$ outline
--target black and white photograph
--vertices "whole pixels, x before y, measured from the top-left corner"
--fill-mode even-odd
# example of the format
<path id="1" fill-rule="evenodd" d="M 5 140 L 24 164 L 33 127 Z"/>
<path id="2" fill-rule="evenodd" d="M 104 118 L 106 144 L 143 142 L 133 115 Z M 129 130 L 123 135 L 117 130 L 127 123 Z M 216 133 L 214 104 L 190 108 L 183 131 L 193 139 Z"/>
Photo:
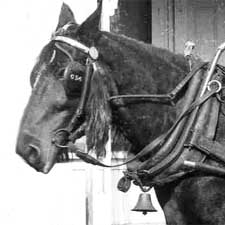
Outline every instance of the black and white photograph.
<path id="1" fill-rule="evenodd" d="M 1 69 L 2 77 L 0 90 L 1 102 L 0 213 L 0 225 L 225 225 L 225 219 L 225 0 L 219 0 L 17 0 L 9 0 L 1 2 L 0 15 L 1 32 L 0 39 Z"/>

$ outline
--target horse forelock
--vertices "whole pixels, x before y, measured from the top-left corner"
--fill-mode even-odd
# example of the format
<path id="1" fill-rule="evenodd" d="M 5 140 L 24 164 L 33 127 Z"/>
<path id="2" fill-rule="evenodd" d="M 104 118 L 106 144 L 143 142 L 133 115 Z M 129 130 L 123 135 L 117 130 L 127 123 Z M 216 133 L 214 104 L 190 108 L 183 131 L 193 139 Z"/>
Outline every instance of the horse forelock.
<path id="1" fill-rule="evenodd" d="M 88 101 L 87 105 L 86 116 L 86 121 L 87 125 L 86 128 L 87 146 L 89 151 L 92 150 L 99 156 L 105 156 L 105 146 L 108 140 L 108 135 L 111 124 L 112 117 L 111 110 L 108 99 L 112 90 L 112 82 L 109 77 L 106 71 L 101 67 L 97 66 L 97 70 L 93 74 L 91 84 Z"/>

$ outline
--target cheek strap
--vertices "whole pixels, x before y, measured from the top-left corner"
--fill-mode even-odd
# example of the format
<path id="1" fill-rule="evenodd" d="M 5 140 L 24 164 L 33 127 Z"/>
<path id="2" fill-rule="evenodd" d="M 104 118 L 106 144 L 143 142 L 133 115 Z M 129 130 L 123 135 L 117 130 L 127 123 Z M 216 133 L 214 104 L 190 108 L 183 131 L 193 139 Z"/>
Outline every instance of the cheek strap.
<path id="1" fill-rule="evenodd" d="M 72 119 L 68 127 L 68 132 L 72 133 L 74 130 L 78 129 L 80 125 L 84 122 L 84 110 L 87 102 L 90 86 L 90 84 L 93 72 L 96 70 L 96 66 L 94 61 L 89 57 L 88 57 L 86 65 L 86 68 L 84 80 L 82 90 L 80 101 L 77 109 L 75 114 Z"/>

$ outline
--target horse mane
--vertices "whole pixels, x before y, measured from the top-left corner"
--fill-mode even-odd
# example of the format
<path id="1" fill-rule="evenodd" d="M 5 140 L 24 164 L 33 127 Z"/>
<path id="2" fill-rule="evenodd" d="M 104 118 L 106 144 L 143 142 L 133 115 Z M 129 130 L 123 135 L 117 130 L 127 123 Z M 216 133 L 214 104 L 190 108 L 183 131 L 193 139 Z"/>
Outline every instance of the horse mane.
<path id="1" fill-rule="evenodd" d="M 164 93 L 175 86 L 184 76 L 184 71 L 189 72 L 189 66 L 186 58 L 182 55 L 173 53 L 168 50 L 156 47 L 152 45 L 121 35 L 106 32 L 102 32 L 102 36 L 96 44 L 102 54 L 102 58 L 116 74 L 115 78 L 118 86 L 120 87 L 120 94 L 125 93 L 129 88 L 134 94 L 138 91 L 136 88 L 137 84 L 144 86 L 138 89 L 143 89 L 143 93 Z M 180 76 L 177 75 L 179 72 Z"/>
<path id="2" fill-rule="evenodd" d="M 113 33 L 106 32 L 102 32 L 102 34 L 110 40 L 116 42 L 122 46 L 124 46 L 138 54 L 134 57 L 141 56 L 139 57 L 144 57 L 143 59 L 149 58 L 147 59 L 151 60 L 153 56 L 156 59 L 160 60 L 159 62 L 165 61 L 163 63 L 167 62 L 167 63 L 171 64 L 178 69 L 182 68 L 184 70 L 188 69 L 188 64 L 186 58 L 181 54 L 175 54 L 175 53 L 163 48 L 157 47 L 153 45 L 124 35 L 120 35 Z"/>
<path id="3" fill-rule="evenodd" d="M 172 89 L 185 75 L 184 71 L 189 72 L 188 62 L 183 55 L 175 54 L 167 50 L 155 47 L 152 45 L 141 42 L 125 36 L 106 32 L 102 32 L 100 39 L 95 44 L 100 53 L 99 61 L 105 64 L 105 68 L 100 66 L 101 70 L 94 74 L 92 80 L 88 103 L 86 137 L 87 135 L 87 145 L 89 150 L 94 150 L 99 155 L 104 155 L 105 149 L 104 150 L 105 145 L 108 140 L 108 132 L 112 122 L 113 121 L 111 107 L 108 100 L 111 95 L 122 94 L 147 94 L 152 93 L 157 94 L 162 93 L 166 93 Z M 171 124 L 174 118 L 168 117 L 163 128 L 159 128 L 160 130 L 169 128 L 167 124 Z M 154 117 L 152 116 L 150 111 L 148 120 L 149 119 Z M 149 125 L 146 124 L 146 130 L 149 130 Z M 145 105 L 145 108 L 150 107 Z"/>
<path id="4" fill-rule="evenodd" d="M 108 134 L 110 127 L 112 115 L 111 117 L 111 109 L 109 103 L 108 105 L 108 100 L 110 96 L 109 93 L 109 89 L 108 83 L 106 79 L 105 72 L 101 67 L 97 66 L 99 68 L 93 72 L 92 79 L 86 113 L 86 124 L 87 122 L 86 131 L 86 139 L 88 150 L 92 150 L 97 153 L 98 156 L 104 156 L 105 152 L 105 145 L 108 140 Z"/>

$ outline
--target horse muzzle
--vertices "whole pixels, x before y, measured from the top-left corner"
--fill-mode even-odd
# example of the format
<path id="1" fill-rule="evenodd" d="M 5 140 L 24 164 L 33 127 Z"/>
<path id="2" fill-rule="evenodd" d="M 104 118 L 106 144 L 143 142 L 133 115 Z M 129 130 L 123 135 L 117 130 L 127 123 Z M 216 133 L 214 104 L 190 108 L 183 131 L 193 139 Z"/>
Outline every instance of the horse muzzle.
<path id="1" fill-rule="evenodd" d="M 16 153 L 22 157 L 28 164 L 36 170 L 40 172 L 47 173 L 50 171 L 54 164 L 55 158 L 54 154 L 55 155 L 57 154 L 56 150 L 46 151 L 46 154 L 43 154 L 41 143 L 35 136 L 26 132 L 22 132 L 19 137 L 17 143 L 16 149 Z"/>

